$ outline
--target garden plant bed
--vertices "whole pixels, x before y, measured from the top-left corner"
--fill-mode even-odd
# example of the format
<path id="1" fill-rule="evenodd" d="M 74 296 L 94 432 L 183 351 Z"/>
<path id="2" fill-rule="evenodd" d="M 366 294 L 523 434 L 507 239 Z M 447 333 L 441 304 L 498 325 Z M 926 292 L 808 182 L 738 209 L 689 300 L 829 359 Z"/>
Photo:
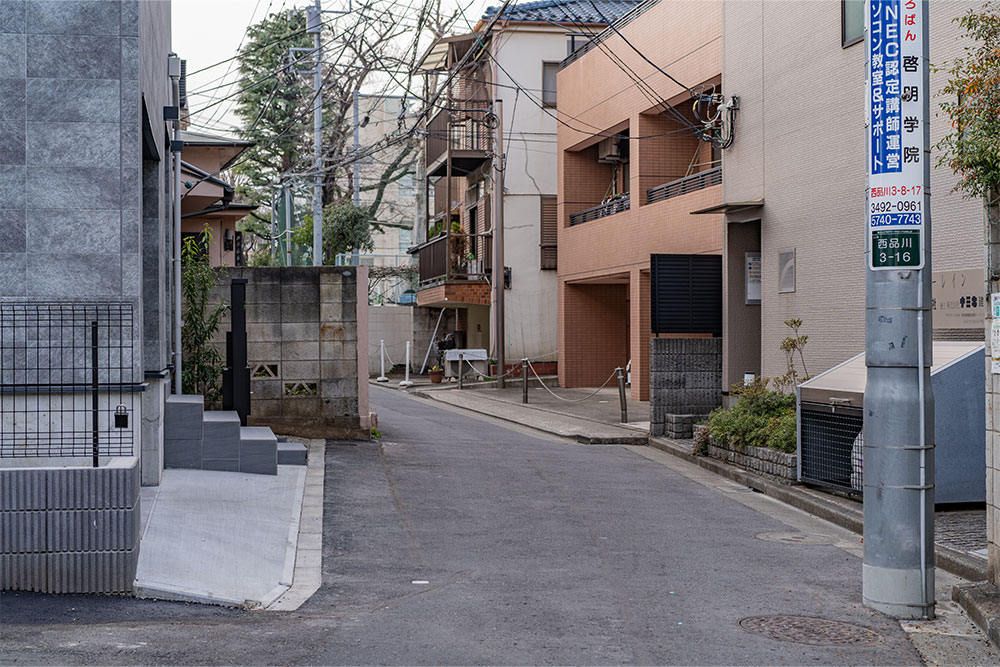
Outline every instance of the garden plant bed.
<path id="1" fill-rule="evenodd" d="M 707 454 L 710 456 L 784 484 L 797 484 L 797 455 L 764 447 L 746 446 L 740 449 L 725 443 L 721 443 L 708 435 Z M 704 425 L 696 425 L 694 429 L 696 442 L 703 436 L 699 433 L 708 427 Z"/>

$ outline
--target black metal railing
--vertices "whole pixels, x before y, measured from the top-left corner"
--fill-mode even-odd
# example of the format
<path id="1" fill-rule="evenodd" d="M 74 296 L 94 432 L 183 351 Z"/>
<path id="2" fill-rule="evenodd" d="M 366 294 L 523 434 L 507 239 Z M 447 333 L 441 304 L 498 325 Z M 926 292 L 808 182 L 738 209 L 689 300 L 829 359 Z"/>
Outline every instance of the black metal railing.
<path id="1" fill-rule="evenodd" d="M 426 164 L 431 165 L 445 153 L 450 139 L 452 151 L 480 151 L 485 152 L 491 150 L 493 133 L 487 122 L 487 114 L 490 108 L 490 102 L 483 100 L 453 100 L 451 109 L 442 109 L 428 122 L 426 146 Z"/>
<path id="2" fill-rule="evenodd" d="M 647 203 L 654 203 L 709 187 L 722 184 L 722 167 L 720 166 L 679 179 L 651 188 L 647 189 Z"/>
<path id="3" fill-rule="evenodd" d="M 453 233 L 449 235 L 441 234 L 421 246 L 417 250 L 419 264 L 418 271 L 420 286 L 426 286 L 446 280 L 485 280 L 492 270 L 492 238 L 490 234 L 474 234 Z"/>
<path id="4" fill-rule="evenodd" d="M 99 456 L 132 456 L 135 438 L 135 394 L 143 388 L 137 381 L 137 360 L 134 353 L 134 326 L 132 305 L 128 303 L 18 303 L 0 303 L 0 458 L 55 457 L 89 457 L 97 465 Z"/>
<path id="5" fill-rule="evenodd" d="M 613 215 L 630 209 L 630 195 L 627 193 L 603 204 L 570 215 L 570 225 L 572 226 Z"/>

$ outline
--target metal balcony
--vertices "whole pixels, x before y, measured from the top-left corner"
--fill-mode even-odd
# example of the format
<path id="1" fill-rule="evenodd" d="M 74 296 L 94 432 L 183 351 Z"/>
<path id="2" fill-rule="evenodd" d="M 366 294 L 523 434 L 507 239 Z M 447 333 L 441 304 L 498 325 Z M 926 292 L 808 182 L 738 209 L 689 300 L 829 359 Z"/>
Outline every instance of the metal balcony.
<path id="1" fill-rule="evenodd" d="M 720 185 L 722 181 L 722 167 L 720 166 L 651 188 L 647 189 L 647 205 L 716 185 Z"/>
<path id="2" fill-rule="evenodd" d="M 626 193 L 619 197 L 595 207 L 578 212 L 570 215 L 570 225 L 573 226 L 594 220 L 610 216 L 630 209 L 630 193 Z"/>

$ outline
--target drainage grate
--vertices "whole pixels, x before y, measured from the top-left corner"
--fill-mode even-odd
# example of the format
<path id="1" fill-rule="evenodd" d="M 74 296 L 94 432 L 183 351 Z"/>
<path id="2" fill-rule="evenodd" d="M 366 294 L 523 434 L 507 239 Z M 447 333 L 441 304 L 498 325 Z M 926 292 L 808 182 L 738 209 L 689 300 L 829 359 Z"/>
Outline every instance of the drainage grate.
<path id="1" fill-rule="evenodd" d="M 846 646 L 851 645 L 871 645 L 881 641 L 881 635 L 867 628 L 843 622 L 805 616 L 748 616 L 738 622 L 744 631 L 765 636 L 780 641 L 814 645 Z"/>

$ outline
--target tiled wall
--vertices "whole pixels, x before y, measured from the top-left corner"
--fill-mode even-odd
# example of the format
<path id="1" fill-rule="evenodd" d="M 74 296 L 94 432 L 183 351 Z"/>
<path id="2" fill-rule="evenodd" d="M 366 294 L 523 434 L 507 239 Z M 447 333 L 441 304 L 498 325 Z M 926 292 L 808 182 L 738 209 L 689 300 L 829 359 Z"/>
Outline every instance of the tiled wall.
<path id="1" fill-rule="evenodd" d="M 722 249 L 722 216 L 692 216 L 691 211 L 721 204 L 721 187 L 714 186 L 653 204 L 646 204 L 646 189 L 681 178 L 691 171 L 703 171 L 711 159 L 711 147 L 683 130 L 678 122 L 659 113 L 662 108 L 652 102 L 601 49 L 593 49 L 558 74 L 559 111 L 572 120 L 559 126 L 559 232 L 558 243 L 560 384 L 564 386 L 593 386 L 602 383 L 616 366 L 632 362 L 632 399 L 649 400 L 649 257 L 651 253 L 718 254 Z M 654 61 L 671 63 L 670 73 L 690 86 L 707 82 L 718 83 L 721 70 L 721 3 L 677 1 L 658 3 L 621 29 L 630 42 Z M 629 172 L 630 210 L 570 227 L 570 215 L 599 204 L 607 194 L 613 169 L 597 161 L 598 143 L 607 135 L 629 131 Z M 688 94 L 648 64 L 618 36 L 611 36 L 606 43 L 663 98 L 677 102 L 680 113 L 690 113 Z"/>

